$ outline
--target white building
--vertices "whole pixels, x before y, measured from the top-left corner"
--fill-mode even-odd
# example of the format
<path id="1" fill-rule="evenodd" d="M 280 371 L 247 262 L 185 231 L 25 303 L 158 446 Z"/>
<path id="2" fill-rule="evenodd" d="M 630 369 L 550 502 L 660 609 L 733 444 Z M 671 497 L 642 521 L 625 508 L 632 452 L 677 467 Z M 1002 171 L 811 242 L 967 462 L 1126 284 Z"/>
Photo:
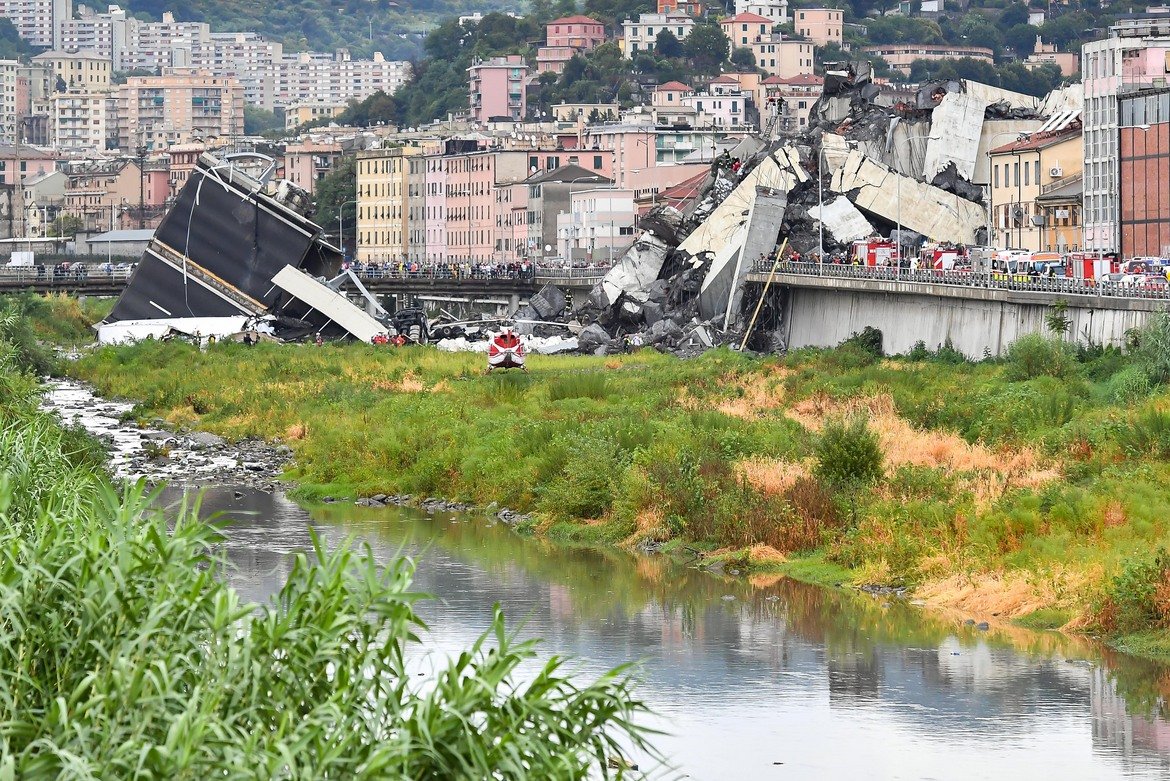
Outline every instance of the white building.
<path id="1" fill-rule="evenodd" d="M 347 50 L 342 49 L 332 55 L 317 53 L 301 53 L 284 55 L 276 68 L 274 105 L 282 107 L 298 104 L 344 104 L 351 100 L 362 100 L 381 90 L 391 95 L 411 78 L 411 64 L 405 61 L 387 61 L 381 53 L 375 53 L 373 60 L 352 60 Z"/>
<path id="2" fill-rule="evenodd" d="M 604 265 L 612 264 L 633 243 L 637 214 L 633 190 L 608 187 L 598 187 L 572 192 L 570 196 L 570 212 L 557 214 L 557 229 L 559 256 L 566 260 Z"/>
<path id="3" fill-rule="evenodd" d="M 747 125 L 746 113 L 747 97 L 740 89 L 738 82 L 731 77 L 723 76 L 711 82 L 704 93 L 692 93 L 683 97 L 681 101 L 682 105 L 694 109 L 696 117 L 695 122 L 697 127 L 725 128 L 737 128 Z"/>
<path id="4" fill-rule="evenodd" d="M 11 145 L 17 141 L 18 113 L 17 108 L 16 87 L 18 70 L 21 66 L 17 60 L 0 60 L 0 142 Z"/>
<path id="5" fill-rule="evenodd" d="M 114 70 L 148 69 L 155 70 L 165 67 L 186 67 L 192 65 L 192 53 L 195 48 L 209 43 L 211 34 L 209 25 L 201 22 L 177 22 L 171 12 L 165 12 L 161 22 L 145 22 L 128 16 L 125 10 L 113 4 L 106 13 L 97 13 L 83 5 L 77 19 L 67 19 L 60 24 L 60 48 L 94 50 L 111 60 Z"/>
<path id="6" fill-rule="evenodd" d="M 61 44 L 59 32 L 61 23 L 71 18 L 73 11 L 71 0 L 0 0 L 0 15 L 11 20 L 19 36 L 34 47 L 58 48 Z"/>
<path id="7" fill-rule="evenodd" d="M 1170 19 L 1132 19 L 1111 27 L 1109 38 L 1084 44 L 1082 52 L 1084 98 L 1083 121 L 1084 164 L 1083 201 L 1084 247 L 1089 250 L 1111 251 L 1120 249 L 1120 184 L 1118 155 L 1119 117 L 1119 94 L 1146 87 L 1165 86 L 1170 78 Z"/>
<path id="8" fill-rule="evenodd" d="M 684 13 L 642 13 L 637 20 L 628 20 L 623 23 L 625 54 L 629 59 L 639 52 L 654 50 L 657 36 L 660 32 L 668 31 L 681 41 L 689 35 L 695 24 L 694 18 Z"/>
<path id="9" fill-rule="evenodd" d="M 787 23 L 790 19 L 788 10 L 789 6 L 788 0 L 736 0 L 735 7 L 735 14 L 752 14 L 771 19 L 775 25 Z"/>
<path id="10" fill-rule="evenodd" d="M 234 77 L 244 86 L 246 102 L 271 111 L 275 106 L 277 66 L 283 59 L 283 44 L 269 41 L 257 33 L 243 32 L 239 33 L 212 33 L 207 41 L 199 43 L 192 52 L 192 64 L 196 67 L 203 68 L 220 77 Z"/>
<path id="11" fill-rule="evenodd" d="M 101 93 L 74 91 L 54 94 L 50 99 L 50 111 L 51 143 L 57 149 L 68 152 L 105 151 L 107 134 L 107 111 L 108 93 Z"/>

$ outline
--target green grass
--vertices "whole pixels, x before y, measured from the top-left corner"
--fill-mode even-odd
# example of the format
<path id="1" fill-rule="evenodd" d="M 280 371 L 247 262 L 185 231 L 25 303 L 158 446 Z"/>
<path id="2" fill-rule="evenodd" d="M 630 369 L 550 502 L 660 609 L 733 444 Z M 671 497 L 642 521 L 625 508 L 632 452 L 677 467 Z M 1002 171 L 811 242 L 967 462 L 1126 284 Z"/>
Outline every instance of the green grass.
<path id="1" fill-rule="evenodd" d="M 1054 630 L 1063 627 L 1073 616 L 1066 610 L 1045 608 L 1037 610 L 1015 619 L 1013 623 L 1023 627 L 1038 630 Z"/>
<path id="2" fill-rule="evenodd" d="M 647 540 L 711 551 L 770 546 L 788 557 L 787 570 L 802 580 L 914 585 L 958 574 L 998 573 L 1027 578 L 1047 612 L 1021 619 L 1039 625 L 1094 612 L 1105 587 L 1135 551 L 1170 545 L 1170 496 L 1164 489 L 1166 388 L 1157 382 L 1161 341 L 1149 338 L 1137 352 L 1058 345 L 1034 339 L 1005 361 L 961 362 L 950 352 L 915 351 L 915 357 L 881 358 L 852 344 L 835 350 L 799 350 L 784 359 L 753 359 L 722 349 L 685 362 L 647 350 L 621 357 L 533 356 L 529 373 L 483 373 L 483 356 L 362 346 L 219 345 L 203 353 L 179 342 L 99 349 L 71 368 L 106 393 L 138 401 L 137 413 L 234 437 L 256 436 L 287 441 L 297 458 L 289 474 L 303 497 L 388 493 L 435 495 L 536 513 L 536 533 L 579 545 L 609 545 Z M 883 436 L 885 475 L 875 481 L 829 485 L 815 457 L 829 458 L 820 435 L 787 413 L 811 408 L 833 415 L 871 417 L 870 428 Z M 794 469 L 806 475 L 795 482 L 782 476 Z M 889 428 L 892 414 L 911 429 Z"/>

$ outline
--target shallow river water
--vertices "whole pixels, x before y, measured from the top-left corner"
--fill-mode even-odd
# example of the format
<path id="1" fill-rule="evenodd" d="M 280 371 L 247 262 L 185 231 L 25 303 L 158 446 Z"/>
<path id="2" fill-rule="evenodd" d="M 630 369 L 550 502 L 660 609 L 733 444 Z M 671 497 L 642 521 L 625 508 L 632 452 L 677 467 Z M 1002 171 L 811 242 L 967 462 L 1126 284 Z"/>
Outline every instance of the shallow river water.
<path id="1" fill-rule="evenodd" d="M 425 637 L 427 651 L 442 654 L 464 648 L 489 624 L 493 604 L 499 602 L 523 634 L 545 638 L 544 651 L 573 655 L 588 675 L 633 659 L 644 660 L 641 694 L 662 717 L 659 726 L 671 733 L 655 741 L 675 766 L 653 777 L 704 779 L 1093 779 L 1170 777 L 1170 723 L 1159 697 L 1170 688 L 1170 671 L 1160 665 L 1121 656 L 1088 641 L 1006 627 L 982 632 L 901 602 L 771 578 L 722 578 L 661 557 L 569 549 L 522 537 L 482 516 L 426 516 L 414 511 L 333 505 L 307 512 L 280 494 L 222 488 L 209 489 L 203 506 L 238 518 L 226 532 L 233 582 L 248 598 L 264 599 L 278 588 L 287 570 L 287 554 L 307 546 L 310 524 L 332 542 L 353 535 L 370 542 L 379 558 L 404 550 L 418 559 L 417 588 L 437 597 L 420 608 L 430 627 Z"/>

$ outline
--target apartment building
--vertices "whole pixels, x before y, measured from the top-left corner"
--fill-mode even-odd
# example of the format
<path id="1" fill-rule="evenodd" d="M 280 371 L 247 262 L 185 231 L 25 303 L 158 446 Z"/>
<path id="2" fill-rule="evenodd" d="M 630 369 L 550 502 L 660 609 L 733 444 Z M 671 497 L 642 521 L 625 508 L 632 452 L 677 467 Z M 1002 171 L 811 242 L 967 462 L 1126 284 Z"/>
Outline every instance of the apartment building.
<path id="1" fill-rule="evenodd" d="M 0 16 L 7 18 L 12 22 L 19 36 L 34 47 L 53 48 L 61 46 L 60 31 L 61 23 L 72 18 L 73 6 L 71 0 L 0 0 Z"/>
<path id="2" fill-rule="evenodd" d="M 766 17 L 751 13 L 739 13 L 733 16 L 720 20 L 719 24 L 724 33 L 728 38 L 733 48 L 749 48 L 753 43 L 771 35 L 774 21 Z"/>
<path id="3" fill-rule="evenodd" d="M 120 60 L 130 43 L 130 26 L 139 22 L 130 18 L 125 10 L 112 5 L 106 13 L 98 13 L 86 6 L 80 6 L 77 19 L 67 18 L 59 23 L 60 41 L 55 47 L 67 50 L 94 50 L 112 62 L 115 69 L 119 69 Z"/>
<path id="4" fill-rule="evenodd" d="M 823 77 L 807 74 L 786 78 L 774 76 L 769 77 L 762 82 L 764 89 L 764 100 L 762 112 L 775 111 L 779 128 L 782 132 L 795 133 L 804 129 L 808 124 L 812 107 L 822 94 L 823 88 Z"/>
<path id="5" fill-rule="evenodd" d="M 139 144 L 160 148 L 176 143 L 215 138 L 224 139 L 240 136 L 244 134 L 244 95 L 242 85 L 232 77 L 215 77 L 205 70 L 190 68 L 173 68 L 164 70 L 163 76 L 132 76 L 117 90 L 118 147 L 125 150 L 135 149 Z"/>
<path id="6" fill-rule="evenodd" d="M 1025 138 L 989 150 L 991 165 L 991 208 L 994 245 L 1037 251 L 1061 251 L 1079 248 L 1081 244 L 1080 226 L 1075 214 L 1054 215 L 1048 213 L 1039 198 L 1055 187 L 1062 186 L 1081 174 L 1083 161 L 1082 130 L 1079 119 L 1068 118 L 1064 125 L 1038 131 Z"/>
<path id="7" fill-rule="evenodd" d="M 870 55 L 879 56 L 886 60 L 890 67 L 909 75 L 913 61 L 918 60 L 936 61 L 943 60 L 972 59 L 994 64 L 994 53 L 991 49 L 983 47 L 921 44 L 906 44 L 892 43 L 862 47 L 862 51 Z"/>
<path id="8" fill-rule="evenodd" d="M 272 101 L 273 106 L 280 107 L 302 104 L 343 105 L 352 100 L 362 100 L 380 91 L 392 94 L 405 84 L 411 77 L 410 62 L 385 60 L 381 53 L 375 53 L 372 60 L 353 60 L 347 50 L 341 49 L 331 54 L 305 52 L 284 55 L 276 65 L 275 90 Z"/>
<path id="9" fill-rule="evenodd" d="M 310 122 L 335 118 L 345 111 L 347 105 L 341 104 L 295 104 L 284 109 L 285 125 L 286 130 L 290 130 Z"/>
<path id="10" fill-rule="evenodd" d="M 407 261 L 408 245 L 407 204 L 408 170 L 409 159 L 401 148 L 362 151 L 357 154 L 356 169 L 357 214 L 356 259 L 364 263 L 389 263 L 396 264 Z"/>
<path id="11" fill-rule="evenodd" d="M 736 0 L 735 7 L 735 14 L 751 14 L 763 17 L 771 20 L 773 26 L 787 23 L 789 19 L 789 4 L 787 0 Z"/>
<path id="12" fill-rule="evenodd" d="M 406 196 L 406 255 L 408 262 L 425 263 L 427 253 L 426 244 L 426 205 L 427 160 L 422 154 L 416 153 L 408 157 L 406 163 L 406 181 L 407 185 Z"/>
<path id="13" fill-rule="evenodd" d="M 17 79 L 21 64 L 15 60 L 0 60 L 0 143 L 17 143 L 18 139 L 21 117 L 17 109 Z"/>
<path id="14" fill-rule="evenodd" d="M 1119 120 L 1119 215 L 1120 251 L 1124 257 L 1158 256 L 1170 258 L 1170 89 L 1165 88 L 1120 95 Z"/>
<path id="15" fill-rule="evenodd" d="M 53 91 L 105 92 L 111 88 L 112 69 L 110 60 L 95 50 L 52 50 L 33 57 L 31 63 L 49 67 Z"/>
<path id="16" fill-rule="evenodd" d="M 786 78 L 813 74 L 815 69 L 814 46 L 812 42 L 800 39 L 786 38 L 781 34 L 770 34 L 749 42 L 748 46 L 755 57 L 756 65 L 768 75 Z"/>
<path id="17" fill-rule="evenodd" d="M 446 192 L 447 170 L 446 160 L 441 152 L 429 152 L 424 156 L 425 174 L 425 191 L 424 200 L 426 225 L 425 230 L 425 258 L 428 263 L 436 263 L 447 259 Z"/>
<path id="18" fill-rule="evenodd" d="M 190 65 L 204 69 L 219 77 L 234 77 L 244 88 L 245 100 L 249 104 L 271 110 L 275 108 L 277 91 L 276 76 L 277 66 L 284 59 L 283 45 L 278 42 L 269 41 L 257 33 L 241 32 L 237 33 L 211 33 L 207 40 L 197 42 L 192 51 Z"/>
<path id="19" fill-rule="evenodd" d="M 1165 88 L 1170 77 L 1170 19 L 1137 17 L 1123 20 L 1109 29 L 1109 37 L 1083 45 L 1081 58 L 1084 94 L 1084 245 L 1087 250 L 1114 251 L 1121 247 L 1120 214 L 1120 198 L 1121 188 L 1118 141 L 1120 134 L 1119 97 L 1148 89 Z"/>
<path id="20" fill-rule="evenodd" d="M 163 207 L 169 194 L 168 172 L 164 167 L 147 165 L 144 171 L 135 159 L 99 159 L 67 164 L 63 171 L 69 179 L 66 185 L 64 212 L 81 218 L 86 230 L 107 230 L 112 223 L 119 224 L 124 215 L 128 221 L 138 221 L 140 198 L 144 209 L 142 217 L 147 224 L 161 219 Z"/>
<path id="21" fill-rule="evenodd" d="M 602 23 L 585 16 L 577 15 L 554 20 L 546 24 L 546 45 L 537 49 L 537 73 L 548 72 L 561 73 L 566 63 L 576 54 L 589 51 L 606 41 L 605 27 Z"/>
<path id="22" fill-rule="evenodd" d="M 75 92 L 54 93 L 49 101 L 49 115 L 51 143 L 56 149 L 67 152 L 98 152 L 106 149 L 108 135 L 107 122 L 107 93 Z"/>
<path id="23" fill-rule="evenodd" d="M 804 37 L 821 46 L 832 44 L 840 45 L 842 41 L 843 25 L 843 13 L 842 9 L 826 8 L 800 8 L 794 12 L 794 27 L 796 34 Z"/>
<path id="24" fill-rule="evenodd" d="M 623 37 L 622 41 L 623 51 L 626 57 L 633 58 L 638 52 L 651 51 L 655 48 L 658 33 L 669 32 L 681 41 L 689 35 L 695 24 L 694 18 L 686 13 L 673 13 L 641 13 L 637 20 L 628 20 L 623 23 Z"/>
<path id="25" fill-rule="evenodd" d="M 469 69 L 469 92 L 471 116 L 473 121 L 484 124 L 497 117 L 519 120 L 525 119 L 527 111 L 526 89 L 529 78 L 529 71 L 522 55 L 508 55 L 473 64 Z"/>
<path id="26" fill-rule="evenodd" d="M 559 257 L 577 262 L 612 264 L 632 244 L 637 216 L 634 191 L 630 189 L 617 189 L 609 185 L 583 187 L 571 194 L 567 211 L 557 215 Z"/>
<path id="27" fill-rule="evenodd" d="M 54 170 L 57 164 L 56 156 L 42 149 L 24 144 L 5 144 L 0 146 L 0 185 L 14 185 L 27 179 L 41 176 Z"/>
<path id="28" fill-rule="evenodd" d="M 333 170 L 343 155 L 340 143 L 318 143 L 305 141 L 300 143 L 291 143 L 286 146 L 284 152 L 284 177 L 311 194 L 315 194 L 317 184 Z M 321 216 L 324 224 L 328 224 L 329 215 Z"/>
<path id="29" fill-rule="evenodd" d="M 193 63 L 193 54 L 196 49 L 209 45 L 211 37 L 209 24 L 201 22 L 177 22 L 171 12 L 164 12 L 160 22 L 143 22 L 133 19 L 129 20 L 127 46 L 115 63 L 118 70 L 134 70 L 139 69 L 154 70 L 173 67 L 191 67 Z"/>

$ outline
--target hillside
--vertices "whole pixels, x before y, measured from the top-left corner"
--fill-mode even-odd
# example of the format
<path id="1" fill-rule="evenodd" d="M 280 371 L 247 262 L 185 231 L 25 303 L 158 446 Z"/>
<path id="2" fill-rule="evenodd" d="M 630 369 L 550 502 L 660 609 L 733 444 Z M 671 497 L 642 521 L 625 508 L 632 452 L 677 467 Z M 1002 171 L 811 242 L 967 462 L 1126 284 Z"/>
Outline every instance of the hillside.
<path id="1" fill-rule="evenodd" d="M 421 44 L 426 31 L 447 17 L 493 10 L 520 10 L 521 0 L 336 0 L 286 0 L 278 4 L 262 0 L 191 0 L 180 5 L 171 0 L 129 0 L 127 8 L 139 18 L 157 20 L 168 10 L 180 21 L 203 21 L 209 23 L 213 32 L 251 31 L 260 33 L 272 40 L 282 42 L 288 51 L 312 50 L 329 52 L 347 46 L 355 57 L 366 57 L 379 50 L 389 59 L 412 59 L 421 54 Z"/>

